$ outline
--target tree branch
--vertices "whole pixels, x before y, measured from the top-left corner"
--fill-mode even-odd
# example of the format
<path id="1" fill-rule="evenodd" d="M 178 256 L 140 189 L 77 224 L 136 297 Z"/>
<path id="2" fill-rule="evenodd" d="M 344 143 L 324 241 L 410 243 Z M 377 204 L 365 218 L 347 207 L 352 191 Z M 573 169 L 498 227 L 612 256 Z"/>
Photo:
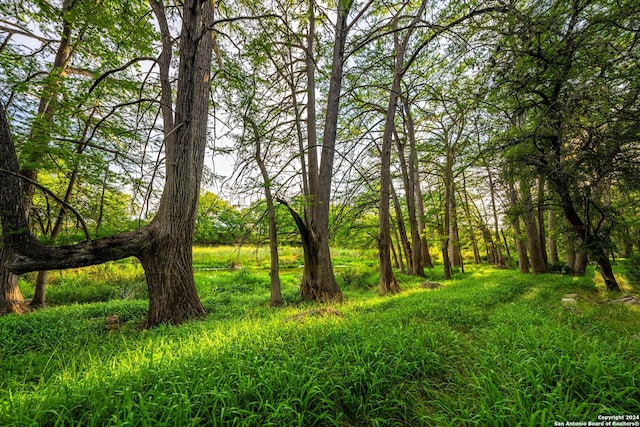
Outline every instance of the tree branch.
<path id="1" fill-rule="evenodd" d="M 112 74 L 117 72 L 122 71 L 134 64 L 141 61 L 150 61 L 157 62 L 156 58 L 148 57 L 139 57 L 131 60 L 126 63 L 120 67 L 110 70 L 109 70 L 96 79 L 92 85 L 88 90 L 87 95 L 91 94 L 92 91 L 105 79 Z"/>
<path id="2" fill-rule="evenodd" d="M 55 194 L 45 187 L 37 182 L 18 173 L 13 172 L 2 168 L 0 168 L 0 173 L 4 173 L 12 175 L 17 177 L 24 181 L 28 182 L 41 190 L 53 198 L 57 202 L 61 205 L 62 209 L 69 209 L 76 216 L 79 221 L 81 225 L 86 238 L 86 241 L 90 243 L 91 239 L 87 226 L 81 215 L 70 205 L 63 200 L 56 196 Z"/>

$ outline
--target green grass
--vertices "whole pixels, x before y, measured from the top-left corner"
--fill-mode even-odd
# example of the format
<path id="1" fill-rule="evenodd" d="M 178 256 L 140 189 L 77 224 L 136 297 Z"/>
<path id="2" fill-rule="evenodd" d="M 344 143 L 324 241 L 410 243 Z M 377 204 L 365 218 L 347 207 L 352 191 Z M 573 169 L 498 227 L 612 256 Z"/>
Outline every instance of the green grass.
<path id="1" fill-rule="evenodd" d="M 375 267 L 344 257 L 344 267 L 335 269 L 346 295 L 345 303 L 332 305 L 342 315 L 291 317 L 315 306 L 297 301 L 298 268 L 286 269 L 282 276 L 286 305 L 276 310 L 268 306 L 268 273 L 257 264 L 238 271 L 197 271 L 197 286 L 209 315 L 206 319 L 180 326 L 142 330 L 147 301 L 131 298 L 85 304 L 60 305 L 23 316 L 0 317 L 0 425 L 152 425 L 343 426 L 552 425 L 556 421 L 597 421 L 597 416 L 640 413 L 640 315 L 638 308 L 603 303 L 608 296 L 596 273 L 581 279 L 555 275 L 530 276 L 488 267 L 471 267 L 437 290 L 422 290 L 414 277 L 399 276 L 403 292 L 394 296 L 377 296 Z M 110 335 L 104 328 L 104 317 L 116 312 L 124 325 Z M 563 307 L 560 301 L 564 293 L 579 293 L 582 297 L 576 306 Z M 123 268 L 125 278 L 136 274 Z"/>

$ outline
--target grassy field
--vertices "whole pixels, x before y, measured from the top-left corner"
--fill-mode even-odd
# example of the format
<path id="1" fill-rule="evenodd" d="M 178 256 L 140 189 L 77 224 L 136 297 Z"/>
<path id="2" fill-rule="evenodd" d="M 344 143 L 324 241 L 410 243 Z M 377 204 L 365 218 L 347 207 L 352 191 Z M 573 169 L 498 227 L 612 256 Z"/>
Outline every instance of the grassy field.
<path id="1" fill-rule="evenodd" d="M 146 312 L 144 277 L 140 266 L 130 261 L 52 275 L 48 295 L 51 307 L 25 316 L 0 317 L 0 425 L 127 425 L 172 426 L 209 425 L 285 426 L 445 426 L 449 425 L 538 426 L 564 422 L 596 422 L 599 415 L 640 416 L 640 308 L 605 303 L 608 296 L 596 272 L 580 279 L 556 275 L 528 276 L 513 271 L 471 266 L 436 290 L 424 290 L 417 279 L 399 275 L 403 292 L 394 296 L 378 297 L 374 252 L 336 251 L 336 274 L 346 295 L 344 303 L 323 307 L 297 302 L 301 255 L 293 249 L 283 251 L 283 290 L 286 306 L 276 309 L 268 307 L 268 255 L 262 250 L 195 248 L 194 262 L 199 293 L 209 314 L 206 319 L 180 326 L 141 330 Z M 110 334 L 105 328 L 105 316 L 117 313 L 123 326 Z M 568 292 L 581 295 L 576 305 L 563 306 L 560 298 Z M 23 283 L 25 297 L 31 292 L 28 276 Z M 637 292 L 621 277 L 625 291 Z M 435 270 L 430 280 L 440 280 Z"/>

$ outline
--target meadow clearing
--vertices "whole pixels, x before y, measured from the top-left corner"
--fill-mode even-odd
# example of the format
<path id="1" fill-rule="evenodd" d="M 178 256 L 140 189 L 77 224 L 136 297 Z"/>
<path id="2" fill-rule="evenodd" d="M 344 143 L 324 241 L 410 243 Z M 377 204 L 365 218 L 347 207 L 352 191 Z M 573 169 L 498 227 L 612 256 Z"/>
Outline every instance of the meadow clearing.
<path id="1" fill-rule="evenodd" d="M 131 260 L 83 269 L 52 273 L 47 294 L 49 307 L 31 314 L 0 316 L 0 425 L 136 425 L 367 426 L 518 425 L 537 426 L 571 422 L 595 422 L 604 416 L 634 417 L 640 413 L 640 308 L 606 303 L 611 298 L 592 266 L 585 278 L 549 274 L 533 276 L 487 266 L 467 266 L 465 273 L 457 272 L 452 280 L 442 281 L 437 268 L 428 272 L 428 280 L 441 281 L 444 287 L 432 290 L 421 288 L 422 279 L 398 274 L 403 292 L 392 296 L 378 296 L 375 252 L 346 250 L 334 250 L 336 274 L 345 295 L 345 302 L 323 305 L 299 302 L 297 291 L 301 273 L 301 255 L 295 248 L 284 248 L 281 255 L 284 308 L 269 308 L 268 252 L 259 248 L 194 248 L 194 265 L 199 294 L 209 315 L 205 319 L 180 326 L 163 326 L 149 330 L 142 329 L 146 312 L 144 275 L 139 265 Z M 105 318 L 113 313 L 120 317 L 119 329 L 106 330 Z M 638 288 L 619 274 L 625 293 L 635 293 Z M 576 304 L 562 304 L 562 296 L 569 293 L 579 294 Z M 28 275 L 21 284 L 26 297 L 31 293 Z"/>

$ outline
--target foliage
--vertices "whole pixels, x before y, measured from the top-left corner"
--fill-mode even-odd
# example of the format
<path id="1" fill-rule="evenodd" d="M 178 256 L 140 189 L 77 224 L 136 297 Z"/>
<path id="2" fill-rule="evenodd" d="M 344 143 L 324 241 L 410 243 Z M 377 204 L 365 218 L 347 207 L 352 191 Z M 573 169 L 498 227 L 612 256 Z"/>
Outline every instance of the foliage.
<path id="1" fill-rule="evenodd" d="M 244 218 L 240 211 L 225 200 L 210 192 L 206 192 L 200 196 L 199 200 L 194 241 L 200 244 L 216 244 L 227 245 L 241 242 L 248 233 L 246 227 Z"/>
<path id="2" fill-rule="evenodd" d="M 559 262 L 549 264 L 549 271 L 550 273 L 561 274 L 570 275 L 574 273 L 572 268 L 571 267 L 566 264 L 568 263 L 561 261 L 557 261 Z"/>
<path id="3" fill-rule="evenodd" d="M 163 326 L 151 331 L 140 330 L 146 308 L 144 301 L 132 300 L 54 307 L 24 316 L 0 317 L 1 364 L 0 381 L 0 424 L 5 425 L 160 425 L 521 425 L 544 425 L 575 420 L 596 421 L 599 414 L 614 415 L 634 414 L 640 404 L 640 393 L 634 380 L 640 375 L 640 341 L 633 337 L 640 328 L 637 308 L 599 303 L 607 296 L 592 279 L 553 275 L 535 277 L 487 267 L 475 267 L 436 290 L 425 290 L 402 276 L 404 293 L 384 298 L 371 291 L 345 289 L 346 303 L 334 306 L 340 316 L 292 317 L 311 308 L 308 304 L 293 303 L 291 296 L 296 284 L 285 280 L 285 309 L 268 308 L 268 276 L 255 271 L 202 272 L 212 277 L 196 276 L 210 317 L 178 327 Z M 561 295 L 571 292 L 583 296 L 570 311 L 560 305 Z M 104 318 L 113 312 L 120 316 L 121 328 L 110 333 L 105 329 Z M 360 265 L 362 273 L 376 270 Z"/>
<path id="4" fill-rule="evenodd" d="M 640 283 L 640 254 L 635 254 L 630 257 L 624 260 L 624 268 L 626 275 L 629 279 L 635 283 Z"/>
<path id="5" fill-rule="evenodd" d="M 121 300 L 144 299 L 148 297 L 144 273 L 139 263 L 129 260 L 114 262 L 83 268 L 55 272 L 48 275 L 47 298 L 47 305 L 77 304 L 99 302 L 106 302 L 112 300 Z M 36 272 L 21 278 L 21 286 L 26 299 L 33 295 Z"/>

